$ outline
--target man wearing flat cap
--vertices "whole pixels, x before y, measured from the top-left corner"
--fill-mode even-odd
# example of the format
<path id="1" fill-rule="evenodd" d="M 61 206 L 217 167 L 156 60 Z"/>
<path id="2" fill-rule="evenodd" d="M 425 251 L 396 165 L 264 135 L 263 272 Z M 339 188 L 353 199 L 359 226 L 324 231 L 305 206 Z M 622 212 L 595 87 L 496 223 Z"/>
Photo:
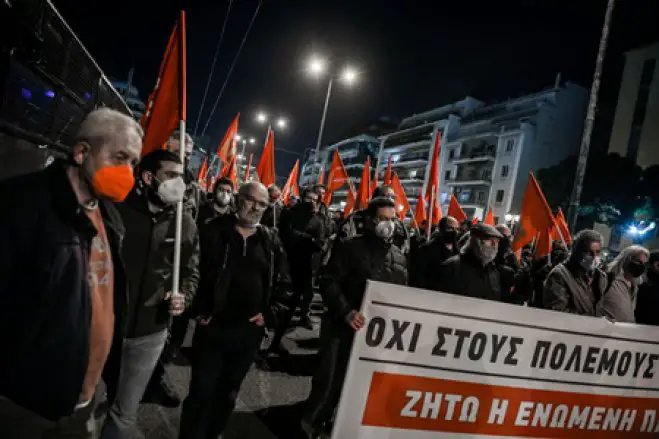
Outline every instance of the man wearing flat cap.
<path id="1" fill-rule="evenodd" d="M 467 243 L 461 250 L 459 254 L 452 257 L 439 266 L 439 272 L 432 285 L 427 287 L 437 291 L 477 298 L 498 301 L 504 301 L 509 294 L 509 286 L 502 285 L 501 268 L 496 265 L 494 261 L 498 251 L 498 245 L 503 236 L 495 227 L 481 223 L 473 226 L 470 231 L 470 235 Z"/>

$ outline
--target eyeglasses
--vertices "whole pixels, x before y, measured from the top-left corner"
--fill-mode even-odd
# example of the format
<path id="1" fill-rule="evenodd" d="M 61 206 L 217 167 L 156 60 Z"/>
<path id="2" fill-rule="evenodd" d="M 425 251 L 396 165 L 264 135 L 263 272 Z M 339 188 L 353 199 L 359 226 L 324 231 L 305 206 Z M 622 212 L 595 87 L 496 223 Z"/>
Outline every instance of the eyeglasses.
<path id="1" fill-rule="evenodd" d="M 242 197 L 243 201 L 253 205 L 258 208 L 264 210 L 268 207 L 268 203 L 266 202 L 260 201 L 253 197 L 249 195 L 246 195 Z"/>

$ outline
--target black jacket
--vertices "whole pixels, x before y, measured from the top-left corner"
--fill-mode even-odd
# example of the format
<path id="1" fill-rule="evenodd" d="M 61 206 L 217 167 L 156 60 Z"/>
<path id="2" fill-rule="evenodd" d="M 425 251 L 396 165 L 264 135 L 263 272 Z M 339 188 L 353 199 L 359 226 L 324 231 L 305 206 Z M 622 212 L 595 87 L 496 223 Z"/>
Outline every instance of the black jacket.
<path id="1" fill-rule="evenodd" d="M 321 250 L 324 235 L 323 222 L 320 216 L 307 209 L 304 204 L 300 203 L 291 208 L 284 210 L 280 218 L 279 225 L 279 232 L 290 262 L 297 262 L 290 267 L 294 269 L 296 265 L 310 264 L 312 254 Z"/>
<path id="2" fill-rule="evenodd" d="M 117 205 L 126 229 L 126 237 L 122 253 L 126 266 L 126 270 L 130 293 L 127 332 L 127 337 L 136 337 L 153 334 L 166 328 L 169 322 L 168 303 L 164 301 L 166 293 L 172 290 L 173 258 L 174 251 L 176 210 L 174 206 L 168 207 L 156 214 L 149 210 L 146 197 L 139 188 L 135 188 L 124 203 Z M 190 212 L 185 208 L 182 219 L 181 262 L 179 289 L 185 297 L 187 306 L 191 305 L 199 280 L 199 242 L 197 228 Z"/>
<path id="3" fill-rule="evenodd" d="M 322 297 L 329 310 L 329 319 L 340 327 L 347 327 L 343 320 L 351 310 L 360 310 L 367 280 L 374 280 L 402 285 L 407 285 L 407 263 L 405 257 L 397 246 L 389 244 L 370 234 L 366 234 L 346 241 L 335 243 L 331 258 L 321 274 L 320 285 Z"/>
<path id="4" fill-rule="evenodd" d="M 427 288 L 438 291 L 476 298 L 498 301 L 505 300 L 505 295 L 502 286 L 502 279 L 500 269 L 493 261 L 484 266 L 470 251 L 464 251 L 448 259 L 438 268 L 438 272 L 433 284 L 428 284 Z"/>
<path id="5" fill-rule="evenodd" d="M 220 216 L 233 215 L 235 214 L 235 209 L 232 202 L 230 205 L 226 213 L 220 214 L 215 208 L 215 203 L 212 199 L 202 204 L 199 210 L 199 212 L 196 220 L 198 228 L 200 228 L 205 224 Z"/>
<path id="6" fill-rule="evenodd" d="M 367 213 L 365 209 L 361 209 L 350 214 L 339 226 L 338 235 L 340 240 L 348 240 L 357 236 L 361 236 L 365 233 L 366 227 Z M 397 218 L 396 217 L 394 236 L 392 240 L 393 244 L 397 246 L 404 254 L 408 254 L 410 247 L 410 235 L 408 230 L 404 223 Z"/>
<path id="7" fill-rule="evenodd" d="M 201 228 L 200 235 L 201 251 L 199 287 L 191 311 L 193 316 L 216 316 L 223 310 L 231 277 L 235 275 L 246 276 L 254 275 L 254 273 L 240 273 L 232 271 L 232 264 L 228 257 L 232 240 L 232 234 L 235 233 L 236 220 L 235 216 L 223 216 L 211 221 Z M 262 234 L 264 251 L 268 258 L 267 278 L 264 284 L 268 286 L 264 296 L 263 314 L 268 327 L 274 327 L 276 323 L 276 308 L 279 303 L 281 288 L 289 279 L 287 262 L 285 252 L 276 232 L 267 227 L 259 226 L 257 233 Z"/>
<path id="8" fill-rule="evenodd" d="M 636 323 L 648 325 L 659 326 L 659 276 L 651 274 L 648 274 L 648 281 L 639 286 L 635 313 Z"/>
<path id="9" fill-rule="evenodd" d="M 3 204 L 0 210 L 0 324 L 0 395 L 51 420 L 55 420 L 72 413 L 79 398 L 88 363 L 91 313 L 91 304 L 88 277 L 91 243 L 96 234 L 96 229 L 80 206 L 68 180 L 63 162 L 56 162 L 43 171 L 9 180 L 0 184 L 0 196 Z M 115 328 L 113 346 L 103 374 L 111 380 L 117 375 L 124 328 L 127 297 L 125 273 L 120 251 L 124 234 L 122 221 L 111 203 L 100 203 L 113 260 Z"/>
<path id="10" fill-rule="evenodd" d="M 422 245 L 411 254 L 410 273 L 410 285 L 421 288 L 430 288 L 431 285 L 435 285 L 439 281 L 437 278 L 440 265 L 450 258 L 458 253 L 457 243 L 453 242 L 453 248 L 449 249 L 446 245 L 442 236 L 440 233 L 436 233 L 430 241 Z"/>

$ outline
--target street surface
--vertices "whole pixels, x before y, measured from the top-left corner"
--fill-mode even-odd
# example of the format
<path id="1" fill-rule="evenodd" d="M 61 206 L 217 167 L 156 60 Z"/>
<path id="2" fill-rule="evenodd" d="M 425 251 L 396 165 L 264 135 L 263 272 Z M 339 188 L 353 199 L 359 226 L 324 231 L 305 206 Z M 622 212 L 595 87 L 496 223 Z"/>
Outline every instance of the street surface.
<path id="1" fill-rule="evenodd" d="M 314 331 L 297 327 L 284 338 L 283 344 L 291 355 L 268 359 L 269 370 L 263 370 L 255 364 L 251 369 L 243 384 L 237 400 L 236 408 L 221 439 L 275 439 L 279 438 L 294 439 L 299 437 L 299 418 L 297 414 L 298 404 L 307 398 L 311 385 L 311 377 L 315 370 L 318 359 L 317 355 L 320 318 L 319 302 L 320 296 L 316 295 L 312 309 L 312 319 L 314 323 Z M 177 439 L 181 408 L 170 409 L 150 404 L 142 404 L 139 412 L 137 429 L 132 433 L 130 439 Z M 190 377 L 190 367 L 184 359 L 176 358 L 175 363 L 166 366 L 169 379 L 183 399 L 187 394 Z M 104 402 L 97 408 L 97 426 L 101 423 L 101 419 L 106 406 Z M 185 346 L 190 344 L 192 331 L 189 331 Z M 264 341 L 264 346 L 268 345 L 271 339 Z"/>

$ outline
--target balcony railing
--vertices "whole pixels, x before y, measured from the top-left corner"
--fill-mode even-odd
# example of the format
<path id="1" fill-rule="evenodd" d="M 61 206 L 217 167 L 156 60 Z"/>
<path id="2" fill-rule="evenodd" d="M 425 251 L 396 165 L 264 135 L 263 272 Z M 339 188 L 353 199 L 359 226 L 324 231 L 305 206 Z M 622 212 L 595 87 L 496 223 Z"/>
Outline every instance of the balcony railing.
<path id="1" fill-rule="evenodd" d="M 449 158 L 450 161 L 462 160 L 481 159 L 485 159 L 494 158 L 496 154 L 496 147 L 494 145 L 484 148 L 474 148 L 469 150 L 463 151 L 459 154 L 454 155 L 454 156 Z"/>
<path id="2" fill-rule="evenodd" d="M 486 182 L 491 183 L 492 179 L 491 174 L 472 174 L 458 175 L 454 177 L 445 180 L 450 183 L 456 183 L 467 182 L 478 181 L 478 182 L 482 181 Z"/>

